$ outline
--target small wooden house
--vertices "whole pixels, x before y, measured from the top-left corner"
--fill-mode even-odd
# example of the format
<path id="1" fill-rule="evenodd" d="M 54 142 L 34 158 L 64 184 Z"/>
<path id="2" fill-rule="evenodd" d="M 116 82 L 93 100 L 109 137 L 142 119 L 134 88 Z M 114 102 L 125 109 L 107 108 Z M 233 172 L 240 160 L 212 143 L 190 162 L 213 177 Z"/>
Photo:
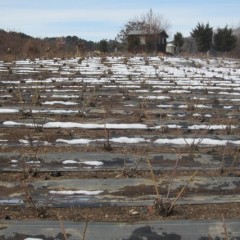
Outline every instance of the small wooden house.
<path id="1" fill-rule="evenodd" d="M 166 48 L 168 35 L 167 34 L 164 30 L 159 32 L 148 31 L 144 30 L 133 30 L 135 31 L 130 31 L 128 34 L 128 50 L 132 52 L 146 52 L 144 51 L 153 52 L 151 51 L 160 52 L 166 52 Z"/>

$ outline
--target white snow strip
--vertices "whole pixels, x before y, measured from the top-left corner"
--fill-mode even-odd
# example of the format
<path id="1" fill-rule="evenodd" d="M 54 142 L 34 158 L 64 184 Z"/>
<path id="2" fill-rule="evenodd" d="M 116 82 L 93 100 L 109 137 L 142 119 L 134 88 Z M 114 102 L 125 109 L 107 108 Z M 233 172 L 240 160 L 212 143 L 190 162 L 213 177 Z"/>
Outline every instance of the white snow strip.
<path id="1" fill-rule="evenodd" d="M 145 142 L 147 141 L 143 138 L 132 138 L 124 137 L 120 137 L 118 138 L 111 138 L 110 140 L 111 142 L 122 143 L 136 143 Z"/>
<path id="2" fill-rule="evenodd" d="M 202 115 L 198 113 L 194 113 L 193 116 L 196 117 L 200 117 Z"/>
<path id="3" fill-rule="evenodd" d="M 166 96 L 145 96 L 147 97 L 143 96 L 140 96 L 137 98 L 142 99 L 161 99 L 159 100 L 164 99 L 170 99 L 170 97 Z"/>
<path id="4" fill-rule="evenodd" d="M 172 105 L 167 105 L 161 104 L 163 105 L 158 105 L 155 107 L 164 108 L 170 108 L 174 106 Z"/>
<path id="5" fill-rule="evenodd" d="M 240 93 L 234 92 L 236 93 L 232 92 L 233 93 L 229 92 L 220 92 L 217 94 L 228 95 L 240 95 Z"/>
<path id="6" fill-rule="evenodd" d="M 137 105 L 131 104 L 128 104 L 123 106 L 127 107 L 135 107 Z"/>
<path id="7" fill-rule="evenodd" d="M 207 100 L 207 98 L 202 98 L 194 97 L 190 99 L 199 100 Z"/>
<path id="8" fill-rule="evenodd" d="M 53 109 L 49 110 L 32 110 L 33 113 L 45 113 L 60 114 L 67 114 L 74 113 L 78 113 L 78 112 L 77 110 L 73 110 L 57 109 Z"/>
<path id="9" fill-rule="evenodd" d="M 202 108 L 208 109 L 212 108 L 212 106 L 208 106 L 200 104 L 197 104 L 193 106 L 197 108 L 201 108 L 204 109 Z M 188 105 L 180 105 L 177 107 L 181 109 L 182 108 L 188 108 Z"/>
<path id="10" fill-rule="evenodd" d="M 169 93 L 191 93 L 191 91 L 183 90 L 170 90 Z"/>
<path id="11" fill-rule="evenodd" d="M 41 238 L 42 239 L 38 238 L 35 238 L 29 237 L 31 238 L 26 238 L 23 240 L 44 240 Z"/>
<path id="12" fill-rule="evenodd" d="M 29 164 L 40 165 L 41 163 L 41 161 L 28 161 L 25 163 Z"/>
<path id="13" fill-rule="evenodd" d="M 98 166 L 103 165 L 103 162 L 99 161 L 83 161 L 85 162 L 81 162 L 84 164 L 94 166 Z"/>
<path id="14" fill-rule="evenodd" d="M 44 105 L 53 105 L 57 104 L 66 105 L 76 105 L 79 103 L 68 101 L 64 102 L 66 101 L 47 101 L 42 103 Z"/>
<path id="15" fill-rule="evenodd" d="M 183 128 L 179 125 L 173 124 L 170 124 L 166 125 L 156 126 L 149 129 L 160 129 L 164 127 L 170 128 L 173 129 L 178 129 Z"/>
<path id="16" fill-rule="evenodd" d="M 56 142 L 70 144 L 88 144 L 95 141 L 102 142 L 106 140 L 104 139 L 97 139 L 93 140 L 87 139 L 75 139 L 69 140 L 61 139 L 57 139 Z M 124 137 L 121 137 L 117 138 L 111 138 L 110 140 L 111 142 L 120 143 L 139 143 L 148 141 L 150 140 L 146 140 L 143 138 L 132 138 Z"/>
<path id="17" fill-rule="evenodd" d="M 43 128 L 75 128 L 94 129 L 106 129 L 104 128 L 113 129 L 146 129 L 148 125 L 144 124 L 137 124 L 139 123 L 133 124 L 109 124 L 111 123 L 103 124 L 86 123 L 66 122 L 48 122 L 43 125 Z M 35 125 L 30 123 L 23 123 L 12 121 L 6 121 L 2 123 L 4 124 L 2 125 L 15 126 L 21 126 L 36 127 L 39 125 Z"/>
<path id="18" fill-rule="evenodd" d="M 35 140 L 31 142 L 34 144 L 41 144 L 47 146 L 48 145 L 52 145 L 50 143 L 46 141 L 41 141 Z M 28 140 L 23 139 L 19 139 L 19 142 L 23 144 L 30 145 L 30 141 Z"/>
<path id="19" fill-rule="evenodd" d="M 111 129 L 145 129 L 148 127 L 144 124 L 109 124 L 111 123 L 103 124 L 97 124 L 85 123 L 67 122 L 49 122 L 43 125 L 44 128 L 76 128 L 95 129 L 106 129 L 104 128 Z"/>
<path id="20" fill-rule="evenodd" d="M 2 98 L 12 98 L 14 96 L 10 95 L 4 95 L 0 96 Z"/>
<path id="21" fill-rule="evenodd" d="M 219 145 L 223 146 L 229 143 L 234 144 L 240 145 L 240 140 L 236 141 L 230 140 L 219 140 L 207 138 L 202 138 L 204 139 L 198 138 L 179 138 L 177 139 L 159 139 L 154 141 L 154 143 L 161 144 L 167 144 L 184 145 L 189 145 L 193 144 L 198 145 L 198 144 L 203 145 Z"/>
<path id="22" fill-rule="evenodd" d="M 81 164 L 81 163 L 86 165 L 97 166 L 103 165 L 103 162 L 99 161 L 85 161 L 81 162 L 81 161 L 79 162 L 75 160 L 65 160 L 62 162 L 64 165 L 69 164 Z"/>
<path id="23" fill-rule="evenodd" d="M 23 144 L 29 144 L 29 141 L 28 140 L 20 139 L 19 142 Z"/>
<path id="24" fill-rule="evenodd" d="M 66 164 L 77 164 L 78 162 L 74 160 L 65 160 L 61 163 Z"/>
<path id="25" fill-rule="evenodd" d="M 76 195 L 74 194 L 83 195 L 97 195 L 103 192 L 104 191 L 98 190 L 94 191 L 78 190 L 73 190 L 57 191 L 54 190 L 50 191 L 50 194 L 54 194 L 67 195 Z"/>
<path id="26" fill-rule="evenodd" d="M 20 123 L 12 121 L 7 121 L 3 122 L 3 125 L 15 126 L 24 125 L 23 123 Z"/>
<path id="27" fill-rule="evenodd" d="M 191 125 L 193 126 L 189 126 L 188 129 L 193 129 L 191 130 L 196 129 L 208 129 L 219 130 L 223 130 L 227 128 L 227 127 L 236 128 L 236 126 L 230 125 L 231 126 L 225 125 Z"/>
<path id="28" fill-rule="evenodd" d="M 13 159 L 12 161 L 11 159 L 11 163 L 18 163 L 18 160 Z"/>
<path id="29" fill-rule="evenodd" d="M 72 145 L 77 144 L 88 144 L 93 141 L 95 140 L 85 139 L 75 139 L 69 140 L 61 139 L 57 139 L 56 142 L 61 143 L 74 144 Z"/>
<path id="30" fill-rule="evenodd" d="M 23 126 L 32 127 L 36 127 L 41 126 L 41 125 L 30 123 L 22 123 L 11 121 L 7 121 L 3 122 L 3 125 L 14 126 Z"/>
<path id="31" fill-rule="evenodd" d="M 150 92 L 148 90 L 144 90 L 140 89 L 141 90 L 131 90 L 128 92 L 136 92 L 141 93 L 145 93 Z"/>
<path id="32" fill-rule="evenodd" d="M 79 96 L 77 95 L 57 95 L 55 94 L 50 97 L 55 98 L 69 98 L 67 99 L 74 98 L 79 98 Z"/>
<path id="33" fill-rule="evenodd" d="M 166 127 L 174 129 L 176 129 L 183 128 L 179 125 L 173 124 L 170 124 L 166 125 L 166 126 Z M 160 126 L 163 127 L 165 126 L 165 125 Z"/>
<path id="34" fill-rule="evenodd" d="M 0 109 L 0 113 L 18 113 L 19 111 L 20 110 L 14 109 Z"/>

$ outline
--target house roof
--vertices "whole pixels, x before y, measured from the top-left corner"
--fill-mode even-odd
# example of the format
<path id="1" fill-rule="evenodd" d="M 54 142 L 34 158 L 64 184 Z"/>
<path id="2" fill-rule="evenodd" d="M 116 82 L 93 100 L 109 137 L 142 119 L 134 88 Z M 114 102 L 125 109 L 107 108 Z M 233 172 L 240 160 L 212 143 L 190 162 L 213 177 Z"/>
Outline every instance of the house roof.
<path id="1" fill-rule="evenodd" d="M 167 43 L 167 45 L 165 46 L 170 47 L 177 47 L 172 43 Z"/>
<path id="2" fill-rule="evenodd" d="M 170 42 L 169 43 L 168 41 L 167 46 L 172 47 L 176 47 L 173 41 Z"/>
<path id="3" fill-rule="evenodd" d="M 133 31 L 129 31 L 127 35 L 130 36 L 136 35 L 137 36 L 142 35 L 155 34 L 156 32 L 150 30 L 150 32 L 146 30 L 131 30 Z M 168 37 L 167 33 L 163 30 L 159 32 L 159 34 L 163 34 L 167 39 Z"/>

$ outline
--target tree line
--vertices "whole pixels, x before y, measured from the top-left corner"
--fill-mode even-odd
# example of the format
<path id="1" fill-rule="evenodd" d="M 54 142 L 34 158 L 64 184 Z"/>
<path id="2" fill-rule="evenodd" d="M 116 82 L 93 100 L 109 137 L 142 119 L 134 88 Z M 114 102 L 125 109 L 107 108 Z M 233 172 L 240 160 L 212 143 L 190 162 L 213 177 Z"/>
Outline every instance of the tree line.
<path id="1" fill-rule="evenodd" d="M 47 38 L 35 38 L 20 32 L 7 31 L 0 29 L 0 60 L 17 59 L 35 58 L 39 58 L 46 57 L 44 58 L 65 57 L 72 57 L 85 55 L 87 53 L 96 51 L 107 52 L 113 52 L 116 48 L 120 48 L 120 44 L 115 40 L 102 40 L 97 42 L 85 40 L 76 36 L 57 37 Z"/>
<path id="2" fill-rule="evenodd" d="M 120 52 L 128 51 L 132 44 L 141 44 L 138 42 L 128 42 L 128 36 L 129 32 L 142 30 L 154 33 L 158 33 L 163 30 L 168 33 L 169 29 L 171 26 L 168 20 L 165 19 L 162 15 L 155 13 L 151 9 L 147 13 L 129 20 L 126 24 L 124 24 L 116 38 L 112 40 L 103 39 L 98 42 L 88 41 L 75 36 L 48 38 L 34 38 L 28 35 L 11 31 L 7 32 L 0 29 L 0 60 L 5 57 L 14 56 L 17 58 L 27 58 L 46 57 L 50 58 L 57 57 L 67 57 L 80 56 L 90 52 L 99 51 L 104 53 L 117 51 Z M 237 37 L 233 33 L 232 29 L 227 26 L 223 28 L 217 28 L 216 32 L 209 24 L 198 23 L 194 29 L 190 32 L 190 37 L 184 37 L 181 32 L 177 32 L 173 37 L 173 42 L 179 52 L 194 53 L 198 52 L 203 53 L 210 51 L 223 53 L 230 52 L 231 56 L 240 57 L 240 31 Z"/>
<path id="3" fill-rule="evenodd" d="M 190 33 L 195 45 L 198 52 L 203 53 L 211 51 L 219 52 L 222 53 L 229 52 L 235 49 L 239 48 L 239 38 L 233 34 L 233 33 L 232 29 L 227 26 L 223 28 L 219 28 L 214 32 L 212 27 L 210 27 L 209 23 L 205 24 L 201 23 L 202 24 L 198 23 L 196 27 L 193 29 L 191 33 Z M 177 32 L 174 36 L 174 45 L 181 50 L 183 50 L 182 48 L 185 42 L 185 40 L 183 36 L 180 32 Z M 190 51 L 191 53 L 191 48 Z M 192 51 L 194 50 L 193 48 Z"/>
<path id="4" fill-rule="evenodd" d="M 236 47 L 237 41 L 237 37 L 233 35 L 232 29 L 227 26 L 223 28 L 218 28 L 216 32 L 213 31 L 213 27 L 210 27 L 209 23 L 205 24 L 201 23 L 203 24 L 198 23 L 196 27 L 192 30 L 191 35 L 194 39 L 196 43 L 198 51 L 201 52 L 206 52 L 212 49 L 212 48 L 217 51 L 222 52 L 227 52 L 232 50 Z"/>

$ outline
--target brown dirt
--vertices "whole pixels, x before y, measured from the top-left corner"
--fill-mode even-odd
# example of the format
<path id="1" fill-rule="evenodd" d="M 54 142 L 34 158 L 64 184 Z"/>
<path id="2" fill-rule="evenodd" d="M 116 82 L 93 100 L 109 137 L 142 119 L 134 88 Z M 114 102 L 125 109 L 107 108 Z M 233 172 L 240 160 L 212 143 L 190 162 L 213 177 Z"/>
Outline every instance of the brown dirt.
<path id="1" fill-rule="evenodd" d="M 22 172 L 24 171 L 14 172 L 2 172 L 0 175 L 0 181 L 7 181 L 11 182 L 14 181 L 18 182 L 22 180 L 26 180 L 30 182 L 36 180 L 65 179 L 89 179 L 93 178 L 97 179 L 118 178 L 133 178 L 142 177 L 152 179 L 152 176 L 150 170 L 117 170 L 111 171 L 113 170 L 106 170 L 104 171 L 86 171 L 60 172 L 60 174 L 57 178 L 52 176 L 52 172 L 38 172 L 36 175 L 31 172 L 30 171 L 27 175 Z M 219 170 L 211 170 L 207 171 L 203 170 L 198 170 L 196 176 L 214 177 L 221 176 L 226 176 L 233 175 L 240 178 L 240 171 L 233 168 L 230 172 L 226 170 L 226 172 L 222 172 Z M 156 170 L 158 171 L 154 171 L 156 179 L 165 178 L 169 178 L 173 173 L 172 171 L 168 171 L 164 170 L 165 171 Z M 177 176 L 192 176 L 195 171 L 187 170 L 189 171 L 182 170 L 178 170 Z"/>
<path id="2" fill-rule="evenodd" d="M 131 222 L 149 220 L 179 220 L 183 219 L 187 220 L 214 219 L 222 219 L 223 215 L 226 218 L 231 219 L 238 218 L 240 214 L 240 203 L 208 204 L 195 204 L 189 205 L 185 204 L 181 205 L 176 204 L 173 209 L 173 213 L 167 217 L 158 214 L 153 204 L 149 206 L 127 207 L 120 207 L 116 206 L 110 207 L 61 207 L 63 208 L 45 206 L 38 209 L 33 207 L 29 207 L 28 201 L 26 201 L 26 205 L 24 206 L 0 205 L 0 219 L 13 220 L 58 220 L 58 215 L 60 215 L 62 220 L 79 221 L 83 221 L 126 222 Z M 100 179 L 120 177 L 129 177 L 127 171 L 97 171 L 95 172 L 61 172 L 61 176 L 57 177 L 53 177 L 50 172 L 40 172 L 34 177 L 30 174 L 27 176 L 20 172 L 3 172 L 0 176 L 0 181 L 18 182 L 24 179 L 30 182 L 35 180 L 54 179 L 68 179 L 79 178 L 83 179 L 96 178 Z M 129 191 L 133 198 L 135 193 L 139 196 L 139 192 L 154 194 L 154 187 L 146 189 L 146 187 L 141 188 L 140 184 L 136 189 L 125 190 L 123 194 L 126 195 Z M 196 174 L 199 176 L 206 176 L 210 177 L 217 176 L 222 176 L 219 170 L 207 171 L 201 170 Z M 151 179 L 152 177 L 150 171 L 137 171 L 135 172 L 131 172 L 131 177 L 143 177 Z M 173 172 L 169 171 L 160 171 L 156 176 L 157 178 L 168 177 Z M 178 171 L 177 176 L 190 176 L 194 171 Z M 234 171 L 234 174 L 240 175 L 238 171 Z M 116 194 L 121 195 L 121 191 Z"/>
<path id="3" fill-rule="evenodd" d="M 222 219 L 223 215 L 227 219 L 231 219 L 238 218 L 240 214 L 240 203 L 228 203 L 224 204 L 185 205 L 176 205 L 173 212 L 170 216 L 166 217 L 160 215 L 156 213 L 153 206 L 143 207 L 112 207 L 90 208 L 80 207 L 58 208 L 46 208 L 46 209 L 37 211 L 37 210 L 29 207 L 17 206 L 0 206 L 0 219 L 23 220 L 34 220 L 38 219 L 45 220 L 58 220 L 57 214 L 60 214 L 62 220 L 81 221 L 93 221 L 116 222 L 131 222 L 149 220 L 183 220 L 181 219 L 187 220 L 192 219 L 198 220 L 203 219 L 207 220 L 212 219 Z M 132 215 L 130 211 L 136 211 L 136 215 Z"/>
<path id="4" fill-rule="evenodd" d="M 38 122 L 49 121 L 78 122 L 82 123 L 86 122 L 142 123 L 151 126 L 167 123 L 173 121 L 185 122 L 191 124 L 204 124 L 208 125 L 215 124 L 239 124 L 239 110 L 228 111 L 216 108 L 211 109 L 212 118 L 202 117 L 205 114 L 209 114 L 209 110 L 201 109 L 184 110 L 164 109 L 156 108 L 156 105 L 165 103 L 174 104 L 185 104 L 184 94 L 162 93 L 171 98 L 167 100 L 140 100 L 137 93 L 128 92 L 128 98 L 137 103 L 135 107 L 126 107 L 126 100 L 123 88 L 115 88 L 111 90 L 103 88 L 102 92 L 96 93 L 102 97 L 96 98 L 96 105 L 87 107 L 88 118 L 84 118 L 78 114 L 36 114 L 32 117 L 22 113 L 10 114 L 1 114 L 1 121 Z M 71 207 L 71 206 L 60 208 L 48 207 L 39 209 L 28 206 L 29 201 L 23 206 L 0 205 L 0 219 L 23 220 L 33 220 L 37 219 L 52 220 L 58 220 L 58 213 L 62 220 L 82 221 L 129 222 L 163 219 L 173 220 L 194 219 L 222 219 L 223 216 L 229 219 L 240 218 L 240 203 L 176 205 L 171 215 L 167 217 L 159 215 L 153 205 L 133 207 Z M 67 139 L 83 138 L 98 139 L 106 138 L 106 130 L 74 129 L 41 129 L 30 129 L 26 127 L 3 127 L 0 136 L 4 139 L 14 144 L 0 147 L 1 152 L 15 153 L 23 155 L 36 153 L 42 155 L 52 152 L 56 153 L 73 152 L 100 152 L 105 151 L 102 142 L 94 144 L 72 146 L 60 145 L 55 145 L 56 139 L 62 138 Z M 149 170 L 141 171 L 129 171 L 129 169 L 112 171 L 93 171 L 63 172 L 56 178 L 49 172 L 38 172 L 34 174 L 29 168 L 18 172 L 1 172 L 0 181 L 19 182 L 25 179 L 27 183 L 35 180 L 66 179 L 85 179 L 134 178 L 141 177 L 152 180 L 152 176 Z M 225 130 L 192 130 L 184 129 L 126 130 L 110 130 L 110 137 L 127 136 L 146 136 L 156 138 L 164 136 L 173 137 L 186 137 L 190 135 L 197 137 L 209 136 L 230 135 L 237 137 L 240 133 L 240 127 L 229 132 Z M 193 153 L 206 153 L 220 156 L 231 155 L 233 160 L 239 150 L 236 146 L 223 147 L 219 146 L 202 146 L 193 150 L 187 146 L 170 146 L 151 144 L 146 152 L 145 159 L 147 154 L 160 153 Z M 18 90 L 10 84 L 4 86 L 6 94 L 12 94 L 12 98 L 3 100 L 0 106 L 9 106 L 30 109 L 33 103 L 31 99 L 23 103 L 18 95 L 26 96 L 24 88 Z M 146 144 L 116 144 L 112 143 L 112 153 L 131 154 L 140 157 Z M 202 169 L 198 171 L 197 176 L 215 177 L 234 175 L 240 177 L 239 170 L 230 169 L 222 172 L 218 169 L 210 171 Z M 142 193 L 154 193 L 154 186 L 147 188 L 139 186 L 133 189 L 125 189 L 116 194 L 127 194 L 133 197 Z M 50 146 L 32 147 L 21 145 L 18 139 L 30 139 L 36 140 L 47 141 L 53 144 Z M 208 100 L 202 102 L 197 99 L 195 103 L 212 104 L 211 98 L 203 91 L 197 90 L 196 96 L 205 96 Z M 173 171 L 155 171 L 156 178 L 169 178 Z M 42 101 L 52 100 L 46 91 L 49 85 L 40 89 L 41 95 L 46 97 Z M 72 86 L 71 81 L 60 83 L 55 83 L 54 89 Z M 194 171 L 178 170 L 176 176 L 191 176 Z M 13 75 L 4 76 L 8 81 L 17 77 L 24 80 L 26 75 Z M 83 100 L 87 103 L 91 95 L 91 91 L 87 88 Z M 29 85 L 23 82 L 19 85 L 26 88 L 35 96 L 35 89 L 28 89 Z M 55 109 L 66 108 L 61 105 L 47 106 L 46 107 Z M 75 86 L 79 95 L 82 91 L 82 86 Z M 68 107 L 69 110 L 80 110 L 79 106 Z M 28 78 L 45 77 L 40 75 L 33 76 L 29 73 Z M 193 113 L 202 113 L 201 117 L 193 117 Z M 184 111 L 185 117 L 180 117 L 176 114 Z M 226 116 L 230 113 L 234 115 L 231 121 Z M 150 85 L 140 88 L 149 90 Z M 186 100 L 195 95 L 194 91 Z M 35 107 L 45 109 L 44 105 Z M 123 114 L 115 112 L 119 109 Z M 161 161 L 162 167 L 165 161 Z M 53 100 L 64 100 L 57 98 Z M 174 114 L 170 117 L 166 115 Z M 89 84 L 88 88 L 93 87 Z M 92 76 L 83 76 L 87 78 Z M 71 99 L 75 101 L 80 99 Z"/>

